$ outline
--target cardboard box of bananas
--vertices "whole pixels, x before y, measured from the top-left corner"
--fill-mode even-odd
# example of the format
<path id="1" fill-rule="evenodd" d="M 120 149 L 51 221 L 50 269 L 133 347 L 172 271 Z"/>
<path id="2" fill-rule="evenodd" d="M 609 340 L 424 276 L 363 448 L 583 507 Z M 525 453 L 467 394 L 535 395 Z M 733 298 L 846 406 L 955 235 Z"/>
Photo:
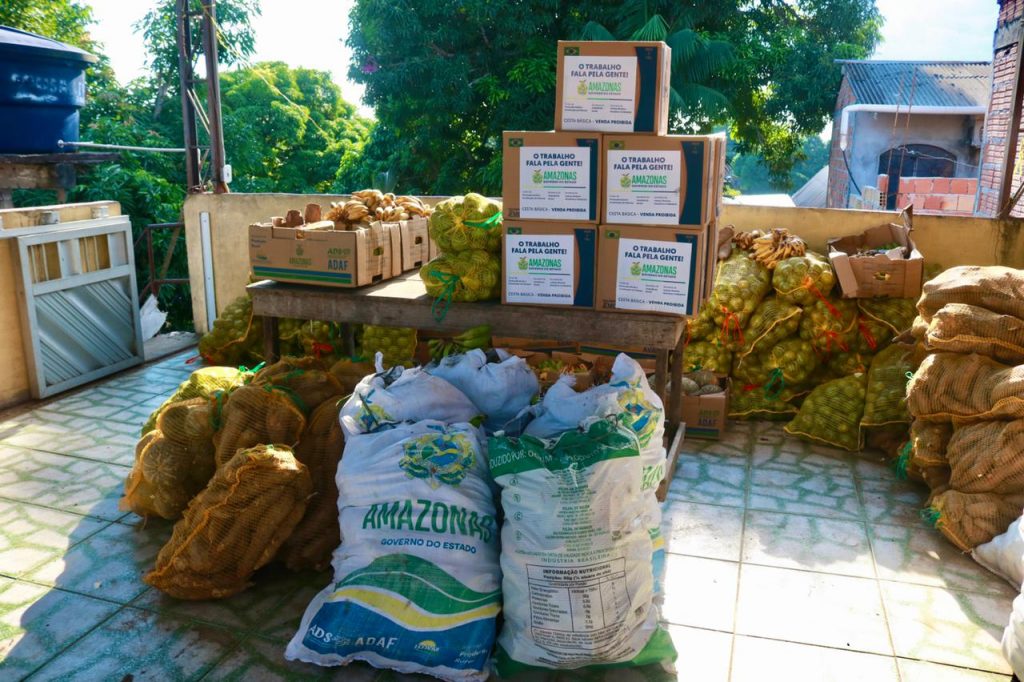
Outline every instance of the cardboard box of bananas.
<path id="1" fill-rule="evenodd" d="M 433 210 L 415 196 L 403 195 L 396 196 L 392 193 L 384 193 L 375 189 L 367 189 L 351 193 L 351 198 L 345 201 L 333 202 L 324 219 L 335 222 L 335 229 L 354 229 L 365 226 L 375 221 L 388 222 L 397 222 L 410 220 L 417 217 L 428 218 Z"/>

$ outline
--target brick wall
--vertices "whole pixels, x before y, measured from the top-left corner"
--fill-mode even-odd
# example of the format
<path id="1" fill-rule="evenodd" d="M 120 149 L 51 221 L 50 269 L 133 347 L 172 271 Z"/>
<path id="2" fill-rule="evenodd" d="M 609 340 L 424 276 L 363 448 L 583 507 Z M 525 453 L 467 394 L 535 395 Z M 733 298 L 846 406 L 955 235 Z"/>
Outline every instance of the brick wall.
<path id="1" fill-rule="evenodd" d="M 840 87 L 834 112 L 829 168 L 828 189 L 826 200 L 826 208 L 846 208 L 849 194 L 850 179 L 839 144 L 841 115 L 842 109 L 856 101 L 852 90 L 844 77 Z M 852 141 L 854 129 L 852 117 L 850 118 L 849 137 Z M 1024 0 L 1010 0 L 1020 2 L 1024 3 Z"/>
<path id="2" fill-rule="evenodd" d="M 1012 100 L 1018 45 L 1014 44 L 994 51 L 993 64 L 992 94 L 985 123 L 977 212 L 983 215 L 996 215 L 999 210 L 998 202 L 1002 178 L 1002 168 L 1012 113 Z M 997 31 L 1008 23 L 1019 22 L 1024 14 L 1024 0 L 1000 0 L 1000 9 L 997 26 Z M 1024 210 L 1020 208 L 1014 210 L 1013 215 L 1024 215 Z"/>
<path id="3" fill-rule="evenodd" d="M 900 178 L 896 208 L 901 209 L 913 204 L 914 212 L 937 213 L 949 215 L 973 215 L 978 188 L 978 180 L 974 178 Z"/>

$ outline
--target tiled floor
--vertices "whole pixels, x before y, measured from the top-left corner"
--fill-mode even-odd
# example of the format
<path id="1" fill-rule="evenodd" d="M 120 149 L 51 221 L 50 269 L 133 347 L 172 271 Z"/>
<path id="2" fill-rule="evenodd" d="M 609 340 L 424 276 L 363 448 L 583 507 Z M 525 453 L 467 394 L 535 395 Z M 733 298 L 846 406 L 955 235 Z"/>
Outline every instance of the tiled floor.
<path id="1" fill-rule="evenodd" d="M 859 457 L 785 438 L 777 425 L 739 423 L 723 442 L 688 441 L 663 510 L 670 545 L 664 613 L 679 652 L 678 679 L 697 682 L 785 680 L 789 682 L 984 682 L 1010 678 L 998 646 L 1014 594 L 1010 588 L 955 549 L 918 519 L 924 491 L 900 480 L 868 454 Z M 177 602 L 145 586 L 139 579 L 170 532 L 169 524 L 150 521 L 146 527 L 116 508 L 140 423 L 189 372 L 185 353 L 0 422 L 0 680 L 154 680 L 403 679 L 364 668 L 329 671 L 283 661 L 282 652 L 310 598 L 329 580 L 326 574 L 293 575 L 272 567 L 259 574 L 253 588 L 229 600 L 205 603 Z"/>

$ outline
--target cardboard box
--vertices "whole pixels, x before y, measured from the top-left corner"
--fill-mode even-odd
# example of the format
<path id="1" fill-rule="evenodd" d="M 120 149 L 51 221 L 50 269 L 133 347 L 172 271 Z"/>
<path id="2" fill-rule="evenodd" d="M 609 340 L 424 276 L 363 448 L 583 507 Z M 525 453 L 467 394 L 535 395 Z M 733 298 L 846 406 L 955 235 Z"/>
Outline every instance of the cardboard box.
<path id="1" fill-rule="evenodd" d="M 624 225 L 603 225 L 599 227 L 598 244 L 598 262 L 597 309 L 607 311 L 662 313 L 677 315 L 695 315 L 702 299 L 706 233 L 705 227 L 679 227 L 673 228 Z"/>
<path id="2" fill-rule="evenodd" d="M 698 396 L 691 396 L 683 395 L 681 403 L 681 421 L 686 423 L 686 436 L 690 437 L 710 439 L 720 439 L 726 429 L 731 383 L 728 377 L 719 377 L 719 385 L 724 389 L 722 393 Z"/>
<path id="3" fill-rule="evenodd" d="M 429 221 L 425 218 L 417 217 L 407 221 L 401 221 L 397 223 L 399 230 L 401 242 L 401 267 L 403 272 L 419 268 L 431 259 L 430 250 L 430 240 L 428 234 Z"/>
<path id="4" fill-rule="evenodd" d="M 349 288 L 369 285 L 401 274 L 401 237 L 399 225 L 395 223 L 375 223 L 364 229 L 352 230 L 335 230 L 332 221 L 322 221 L 298 227 L 276 227 L 269 223 L 250 224 L 249 233 L 250 262 L 254 276 L 277 281 Z"/>
<path id="5" fill-rule="evenodd" d="M 513 221 L 505 220 L 503 226 L 503 272 L 502 303 L 581 308 L 594 308 L 595 302 L 597 243 L 597 226 L 581 223 L 564 223 Z"/>
<path id="6" fill-rule="evenodd" d="M 704 226 L 711 220 L 713 212 L 709 198 L 714 173 L 712 165 L 714 142 L 709 136 L 692 136 L 604 135 L 603 140 L 602 164 L 604 168 L 602 222 L 610 224 L 677 225 Z"/>
<path id="7" fill-rule="evenodd" d="M 644 133 L 662 135 L 667 134 L 670 85 L 671 49 L 663 42 L 593 41 L 558 41 L 555 128 L 560 131 L 574 130 L 622 133 Z"/>
<path id="8" fill-rule="evenodd" d="M 923 279 L 924 259 L 911 238 L 911 216 L 905 211 L 901 216 L 903 224 L 892 223 L 871 228 L 858 235 L 828 240 L 828 256 L 836 273 L 843 298 L 864 298 L 881 297 L 918 298 L 921 294 Z M 860 249 L 875 249 L 896 242 L 900 247 L 878 255 L 856 256 Z"/>
<path id="9" fill-rule="evenodd" d="M 597 223 L 600 211 L 601 183 L 601 134 L 595 133 L 505 131 L 503 135 L 503 214 L 505 219 L 548 220 Z"/>

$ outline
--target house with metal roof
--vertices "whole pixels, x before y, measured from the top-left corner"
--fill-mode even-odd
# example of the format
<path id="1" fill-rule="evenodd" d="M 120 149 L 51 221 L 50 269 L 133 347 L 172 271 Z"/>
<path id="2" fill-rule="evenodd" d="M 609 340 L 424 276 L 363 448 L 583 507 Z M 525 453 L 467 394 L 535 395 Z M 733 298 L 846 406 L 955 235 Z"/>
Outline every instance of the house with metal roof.
<path id="1" fill-rule="evenodd" d="M 913 205 L 916 211 L 969 214 L 975 209 L 984 122 L 991 92 L 991 62 L 840 60 L 843 76 L 836 102 L 828 177 L 827 206 L 838 208 L 872 208 L 895 209 Z"/>

